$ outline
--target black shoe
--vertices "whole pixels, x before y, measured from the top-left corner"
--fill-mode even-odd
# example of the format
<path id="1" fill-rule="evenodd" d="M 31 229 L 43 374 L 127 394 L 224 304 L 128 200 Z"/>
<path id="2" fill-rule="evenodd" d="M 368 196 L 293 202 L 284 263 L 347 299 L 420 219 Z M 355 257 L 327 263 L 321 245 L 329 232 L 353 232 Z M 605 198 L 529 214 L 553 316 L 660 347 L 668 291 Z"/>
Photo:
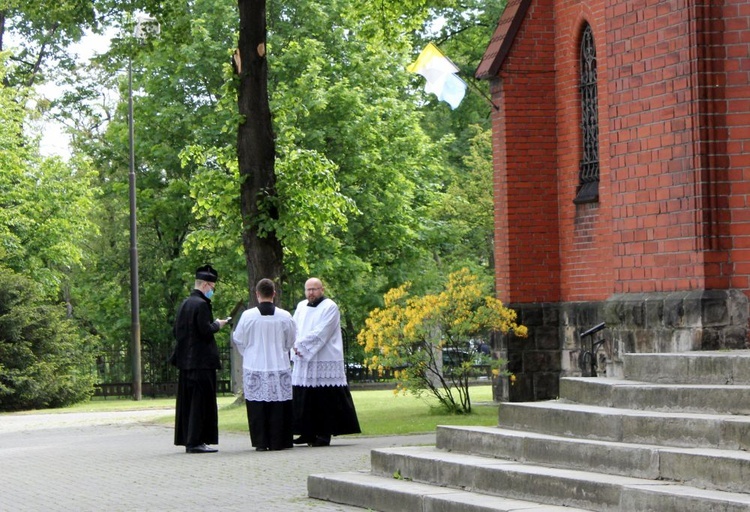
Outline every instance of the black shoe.
<path id="1" fill-rule="evenodd" d="M 200 445 L 194 446 L 186 446 L 186 453 L 213 453 L 218 452 L 218 449 L 210 447 L 204 443 Z"/>
<path id="2" fill-rule="evenodd" d="M 306 436 L 302 435 L 297 438 L 293 440 L 293 444 L 309 444 L 313 442 L 314 441 L 314 437 Z"/>
<path id="3" fill-rule="evenodd" d="M 270 449 L 266 447 L 256 447 L 255 450 L 258 451 L 267 451 Z"/>
<path id="4" fill-rule="evenodd" d="M 317 436 L 315 440 L 307 445 L 314 447 L 318 447 L 329 446 L 330 444 L 330 436 Z"/>

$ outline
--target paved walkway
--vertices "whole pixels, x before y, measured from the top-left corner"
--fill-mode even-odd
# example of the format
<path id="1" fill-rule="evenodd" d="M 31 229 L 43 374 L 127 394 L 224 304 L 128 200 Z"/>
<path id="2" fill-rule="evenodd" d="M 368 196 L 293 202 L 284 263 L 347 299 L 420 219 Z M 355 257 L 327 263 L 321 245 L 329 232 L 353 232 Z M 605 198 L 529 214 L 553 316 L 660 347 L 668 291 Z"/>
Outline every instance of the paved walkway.
<path id="1" fill-rule="evenodd" d="M 306 480 L 309 474 L 370 469 L 369 453 L 372 448 L 389 446 L 435 444 L 435 434 L 408 436 L 366 437 L 345 436 L 333 438 L 332 446 L 321 448 L 301 447 L 275 452 L 255 452 L 250 445 L 249 434 L 221 434 L 219 452 L 215 454 L 185 454 L 184 448 L 173 446 L 173 428 L 148 422 L 155 417 L 174 413 L 168 410 L 134 412 L 0 415 L 0 471 L 2 483 L 0 494 L 0 511 L 24 511 L 260 511 L 360 512 L 364 509 L 314 500 L 307 497 Z"/>

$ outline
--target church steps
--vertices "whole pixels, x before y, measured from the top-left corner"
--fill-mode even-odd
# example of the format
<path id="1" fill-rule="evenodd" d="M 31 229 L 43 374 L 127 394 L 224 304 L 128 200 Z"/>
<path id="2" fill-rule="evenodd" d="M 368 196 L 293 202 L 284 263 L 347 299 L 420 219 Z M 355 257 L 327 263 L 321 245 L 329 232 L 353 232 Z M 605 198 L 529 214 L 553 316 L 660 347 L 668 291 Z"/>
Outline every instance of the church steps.
<path id="1" fill-rule="evenodd" d="M 557 506 L 575 507 L 591 511 L 700 510 L 704 512 L 731 512 L 750 509 L 750 495 L 710 490 L 704 490 L 677 484 L 591 472 L 563 469 L 442 451 L 433 447 L 409 447 L 372 450 L 372 475 L 387 481 L 402 479 L 435 486 L 440 489 L 461 489 L 489 497 L 500 497 Z M 371 501 L 358 501 L 378 510 L 416 510 L 407 505 L 400 508 L 374 508 Z M 312 475 L 308 481 L 308 490 L 315 498 L 314 491 L 320 484 Z M 630 503 L 638 503 L 640 508 L 630 508 Z M 696 508 L 696 499 L 700 499 L 700 507 Z"/>
<path id="2" fill-rule="evenodd" d="M 622 355 L 624 376 L 627 380 L 657 383 L 720 385 L 750 385 L 750 350 L 732 350 L 730 351 L 707 351 L 653 354 L 647 353 Z"/>
<path id="3" fill-rule="evenodd" d="M 622 379 L 600 378 L 565 378 L 560 380 L 560 397 L 574 402 L 600 406 L 639 410 L 712 413 L 733 415 L 742 414 L 750 414 L 750 385 L 655 384 L 644 382 L 636 382 Z"/>
<path id="4" fill-rule="evenodd" d="M 479 511 L 505 510 L 498 504 L 507 499 L 522 500 L 545 511 L 554 505 L 606 512 L 679 512 L 690 510 L 705 512 L 750 511 L 750 416 L 747 396 L 750 392 L 750 351 L 729 352 L 706 352 L 624 355 L 623 378 L 562 378 L 560 399 L 540 402 L 500 404 L 497 427 L 438 427 L 436 447 L 392 448 L 372 451 L 372 471 L 351 481 L 351 475 L 311 475 L 307 485 L 310 496 L 382 511 Z M 473 493 L 482 506 L 444 502 L 433 497 L 453 494 Z M 392 487 L 396 497 L 388 498 L 379 495 Z"/>
<path id="5" fill-rule="evenodd" d="M 750 449 L 750 417 L 746 416 L 648 411 L 622 409 L 585 405 L 556 400 L 557 401 L 500 404 L 499 426 L 515 430 L 531 431 L 568 437 L 643 444 L 660 444 L 672 446 L 732 449 Z"/>
<path id="6" fill-rule="evenodd" d="M 366 505 L 368 509 L 383 512 L 583 512 L 588 509 L 557 506 L 482 494 L 454 488 L 425 484 L 403 479 L 378 476 L 368 472 L 348 472 L 344 473 L 311 475 L 308 479 L 308 492 L 311 497 L 361 507 Z"/>
<path id="7" fill-rule="evenodd" d="M 568 469 L 595 471 L 599 473 L 657 480 L 666 480 L 685 483 L 700 488 L 750 493 L 750 453 L 745 451 L 698 448 L 681 448 L 570 438 L 491 427 L 462 427 L 438 426 L 436 447 L 446 451 L 498 458 Z"/>

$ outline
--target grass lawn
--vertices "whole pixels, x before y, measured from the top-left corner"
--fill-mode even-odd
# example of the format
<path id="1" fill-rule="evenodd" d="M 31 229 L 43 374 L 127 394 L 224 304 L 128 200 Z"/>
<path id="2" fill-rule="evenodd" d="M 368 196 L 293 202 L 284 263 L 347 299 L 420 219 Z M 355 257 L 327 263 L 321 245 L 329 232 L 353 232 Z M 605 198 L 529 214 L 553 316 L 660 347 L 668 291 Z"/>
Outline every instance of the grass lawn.
<path id="1" fill-rule="evenodd" d="M 498 422 L 498 404 L 493 404 L 491 386 L 471 386 L 470 393 L 472 401 L 472 414 L 452 415 L 443 413 L 435 408 L 437 399 L 419 399 L 411 395 L 394 395 L 392 390 L 353 390 L 352 395 L 363 435 L 374 436 L 433 432 L 437 425 L 456 425 L 495 426 Z M 220 429 L 224 431 L 248 432 L 247 419 L 245 405 L 241 405 L 222 407 L 219 412 Z"/>
<path id="2" fill-rule="evenodd" d="M 417 398 L 411 395 L 394 395 L 392 390 L 353 390 L 352 394 L 363 435 L 374 436 L 433 432 L 437 425 L 458 425 L 491 426 L 497 425 L 498 411 L 498 404 L 492 402 L 491 385 L 471 387 L 472 413 L 463 415 L 448 415 L 436 408 L 437 402 L 434 398 Z M 105 399 L 96 398 L 88 402 L 62 409 L 54 409 L 39 411 L 28 411 L 24 413 L 55 413 L 119 411 L 153 409 L 173 409 L 175 402 L 174 398 L 163 398 L 157 399 L 145 398 L 140 401 L 113 398 Z M 235 405 L 235 398 L 231 396 L 219 396 L 218 400 L 219 408 L 219 427 L 222 432 L 248 432 L 245 404 Z M 160 423 L 169 424 L 174 421 L 173 413 L 165 411 L 165 415 L 157 420 Z"/>

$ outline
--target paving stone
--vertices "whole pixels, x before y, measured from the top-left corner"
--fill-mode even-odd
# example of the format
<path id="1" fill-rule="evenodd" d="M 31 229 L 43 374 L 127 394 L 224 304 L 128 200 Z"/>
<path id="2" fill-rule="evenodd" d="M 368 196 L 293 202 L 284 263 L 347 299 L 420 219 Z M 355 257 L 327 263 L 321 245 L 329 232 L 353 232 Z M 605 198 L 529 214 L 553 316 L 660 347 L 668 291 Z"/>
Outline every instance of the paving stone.
<path id="1" fill-rule="evenodd" d="M 353 471 L 369 469 L 370 452 L 373 448 L 435 444 L 435 434 L 375 437 L 353 436 L 334 437 L 331 446 L 319 448 L 301 447 L 275 452 L 257 452 L 251 447 L 249 435 L 221 433 L 218 454 L 186 454 L 183 447 L 173 446 L 173 427 L 147 422 L 156 415 L 173 415 L 172 411 L 141 411 L 126 413 L 17 414 L 0 416 L 0 465 L 4 490 L 0 495 L 0 510 L 17 512 L 32 511 L 105 511 L 109 512 L 150 511 L 278 511 L 353 512 L 365 509 L 310 499 L 307 495 L 307 475 L 323 471 Z"/>

